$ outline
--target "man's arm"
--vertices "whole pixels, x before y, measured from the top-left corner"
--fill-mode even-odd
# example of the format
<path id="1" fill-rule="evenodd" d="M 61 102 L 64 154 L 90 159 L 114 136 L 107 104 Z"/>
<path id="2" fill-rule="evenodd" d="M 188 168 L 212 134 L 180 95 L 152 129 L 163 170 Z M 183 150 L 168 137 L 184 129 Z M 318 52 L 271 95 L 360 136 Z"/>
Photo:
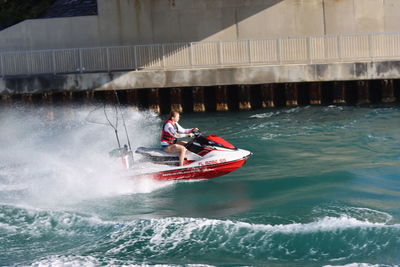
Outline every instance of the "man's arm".
<path id="1" fill-rule="evenodd" d="M 178 129 L 178 133 L 183 134 L 190 134 L 192 131 L 192 129 L 185 129 L 182 127 L 177 123 L 176 124 L 176 125 Z"/>

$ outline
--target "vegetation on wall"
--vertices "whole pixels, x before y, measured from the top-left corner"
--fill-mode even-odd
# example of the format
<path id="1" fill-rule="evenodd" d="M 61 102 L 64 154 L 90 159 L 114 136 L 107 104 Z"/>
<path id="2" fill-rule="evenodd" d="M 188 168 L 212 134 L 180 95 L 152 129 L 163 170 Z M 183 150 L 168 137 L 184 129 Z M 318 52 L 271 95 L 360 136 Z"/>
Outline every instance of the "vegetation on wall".
<path id="1" fill-rule="evenodd" d="M 54 0 L 0 0 L 0 30 L 13 25 L 24 20 L 36 18 L 40 16 L 45 13 L 48 8 L 53 4 Z"/>

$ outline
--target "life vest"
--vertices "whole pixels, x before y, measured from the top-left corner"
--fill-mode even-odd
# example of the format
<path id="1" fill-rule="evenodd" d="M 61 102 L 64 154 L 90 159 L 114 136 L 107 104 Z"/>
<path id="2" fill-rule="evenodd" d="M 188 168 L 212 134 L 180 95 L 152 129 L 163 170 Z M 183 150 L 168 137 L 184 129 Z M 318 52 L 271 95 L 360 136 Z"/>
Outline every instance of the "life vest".
<path id="1" fill-rule="evenodd" d="M 170 120 L 167 120 L 163 125 L 162 127 L 161 142 L 166 142 L 170 144 L 172 144 L 176 143 L 177 139 L 171 134 L 164 129 L 166 124 L 169 123 L 171 123 L 177 132 L 178 130 L 177 125 Z"/>

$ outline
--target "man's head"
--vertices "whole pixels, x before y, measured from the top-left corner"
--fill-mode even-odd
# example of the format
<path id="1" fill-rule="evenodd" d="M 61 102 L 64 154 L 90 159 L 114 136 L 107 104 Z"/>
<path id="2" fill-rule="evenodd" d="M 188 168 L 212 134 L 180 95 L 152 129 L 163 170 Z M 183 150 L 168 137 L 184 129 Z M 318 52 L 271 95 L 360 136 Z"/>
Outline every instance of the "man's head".
<path id="1" fill-rule="evenodd" d="M 170 114 L 170 120 L 172 120 L 174 122 L 178 122 L 180 118 L 180 116 L 179 112 L 175 111 L 171 111 Z"/>

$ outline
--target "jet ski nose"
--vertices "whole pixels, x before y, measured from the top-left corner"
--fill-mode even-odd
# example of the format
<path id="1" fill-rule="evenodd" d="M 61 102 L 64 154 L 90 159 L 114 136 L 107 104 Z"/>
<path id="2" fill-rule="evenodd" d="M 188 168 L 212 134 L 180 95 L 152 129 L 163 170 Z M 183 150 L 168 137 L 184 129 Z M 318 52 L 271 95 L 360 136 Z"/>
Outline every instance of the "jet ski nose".
<path id="1" fill-rule="evenodd" d="M 248 158 L 252 156 L 254 154 L 250 151 L 244 150 L 243 149 L 239 149 L 242 153 L 243 154 L 243 158 Z"/>
<path id="2" fill-rule="evenodd" d="M 248 152 L 250 153 L 243 157 L 246 159 L 248 159 L 254 154 L 252 152 Z"/>

